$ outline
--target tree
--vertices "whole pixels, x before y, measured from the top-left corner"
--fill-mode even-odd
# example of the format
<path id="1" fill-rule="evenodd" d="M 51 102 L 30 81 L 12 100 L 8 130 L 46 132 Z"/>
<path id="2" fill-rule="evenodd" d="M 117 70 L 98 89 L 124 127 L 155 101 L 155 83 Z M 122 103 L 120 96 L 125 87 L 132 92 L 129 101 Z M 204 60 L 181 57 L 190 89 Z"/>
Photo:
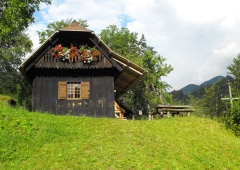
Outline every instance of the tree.
<path id="1" fill-rule="evenodd" d="M 228 111 L 227 120 L 227 125 L 232 129 L 233 129 L 236 135 L 240 136 L 240 102 L 238 101 L 239 102 L 234 102 L 229 112 Z M 229 66 L 228 67 L 228 68 L 230 72 L 234 77 L 234 79 L 232 85 L 232 95 L 236 97 L 238 97 L 240 94 L 240 55 L 239 53 L 237 57 L 233 59 L 233 63 Z"/>
<path id="2" fill-rule="evenodd" d="M 144 54 L 146 50 L 149 50 L 154 56 L 157 52 L 153 50 L 153 47 L 151 47 L 147 46 L 145 36 L 141 35 L 140 39 L 138 41 L 138 33 L 130 32 L 131 31 L 124 27 L 123 26 L 120 30 L 116 25 L 111 25 L 104 29 L 102 30 L 99 36 L 113 51 L 138 64 L 141 65 L 143 64 L 141 58 Z"/>
<path id="3" fill-rule="evenodd" d="M 32 43 L 28 36 L 25 34 L 25 30 L 30 24 L 34 22 L 33 14 L 35 10 L 39 10 L 40 3 L 50 4 L 50 0 L 27 1 L 15 0 L 1 0 L 0 3 L 0 93 L 5 94 L 12 95 L 16 97 L 16 94 L 23 88 L 27 87 L 23 82 L 23 76 L 19 73 L 18 68 L 26 54 L 30 52 L 31 50 Z"/>
<path id="4" fill-rule="evenodd" d="M 167 76 L 173 69 L 171 66 L 165 63 L 166 59 L 161 56 L 155 51 L 153 47 L 147 46 L 146 40 L 144 35 L 141 35 L 139 40 L 138 37 L 138 33 L 131 32 L 127 28 L 123 28 L 119 29 L 116 25 L 111 25 L 105 29 L 100 32 L 100 38 L 114 51 L 144 68 L 149 72 L 147 76 L 130 91 L 122 96 L 121 100 L 125 102 L 131 109 L 135 110 L 143 110 L 146 114 L 148 111 L 148 104 L 154 104 L 164 102 L 171 102 L 169 101 L 171 98 L 165 90 L 170 86 L 165 82 L 161 81 L 161 76 Z M 162 100 L 161 96 L 164 96 Z"/>
<path id="5" fill-rule="evenodd" d="M 171 92 L 171 93 L 173 100 L 174 103 L 185 103 L 185 101 L 187 97 L 188 96 L 184 94 L 182 90 L 176 90 L 178 91 L 175 90 Z"/>
<path id="6" fill-rule="evenodd" d="M 217 97 L 218 97 L 215 92 L 215 88 L 216 86 L 215 84 L 211 86 L 210 87 L 205 89 L 205 93 L 203 99 L 203 104 L 204 112 L 206 115 L 210 115 L 211 119 L 212 118 L 216 115 L 217 115 L 217 110 L 218 104 L 217 104 L 218 102 Z"/>
<path id="7" fill-rule="evenodd" d="M 18 70 L 18 67 L 21 63 L 23 58 L 27 53 L 31 51 L 32 42 L 30 40 L 26 34 L 22 33 L 19 35 L 15 35 L 14 37 L 15 41 L 14 42 L 14 46 L 13 46 L 9 48 L 0 48 L 0 78 L 1 76 L 0 83 L 0 93 L 5 94 L 15 94 L 17 93 L 16 86 L 22 77 Z"/>
<path id="8" fill-rule="evenodd" d="M 230 72 L 234 77 L 234 82 L 232 87 L 233 93 L 235 96 L 239 96 L 240 94 L 240 54 L 235 58 L 233 59 L 233 63 L 227 67 Z"/>
<path id="9" fill-rule="evenodd" d="M 39 10 L 39 6 L 41 2 L 42 3 L 50 4 L 51 0 L 39 0 L 35 1 L 29 0 L 30 1 L 14 0 L 1 0 L 0 5 L 0 48 L 4 48 L 4 47 L 8 48 L 9 46 L 14 45 L 14 37 L 15 33 L 20 33 L 26 29 L 29 25 L 30 24 L 34 22 L 33 13 L 37 10 Z"/>
<path id="10" fill-rule="evenodd" d="M 229 128 L 231 128 L 234 132 L 236 136 L 240 136 L 240 101 L 236 101 L 235 103 L 234 101 L 233 108 L 232 106 L 229 115 L 228 113 L 227 121 Z"/>
<path id="11" fill-rule="evenodd" d="M 221 98 L 229 96 L 228 91 L 228 87 L 227 82 L 232 80 L 230 79 L 233 79 L 229 76 L 225 76 L 227 77 L 222 79 L 210 86 L 203 86 L 199 89 L 198 90 L 193 92 L 188 96 L 189 98 L 188 102 L 194 106 L 197 110 L 196 115 L 201 115 L 208 116 L 212 118 L 218 118 L 223 120 L 226 115 L 226 110 L 228 107 L 228 102 L 222 101 Z"/>
<path id="12" fill-rule="evenodd" d="M 67 20 L 63 20 L 49 23 L 47 26 L 47 29 L 43 31 L 37 31 L 39 38 L 39 43 L 41 44 L 49 37 L 57 30 L 64 27 L 68 26 L 69 24 L 73 22 L 73 19 L 65 19 Z M 88 27 L 87 21 L 85 20 L 79 19 L 77 22 L 83 27 Z"/>

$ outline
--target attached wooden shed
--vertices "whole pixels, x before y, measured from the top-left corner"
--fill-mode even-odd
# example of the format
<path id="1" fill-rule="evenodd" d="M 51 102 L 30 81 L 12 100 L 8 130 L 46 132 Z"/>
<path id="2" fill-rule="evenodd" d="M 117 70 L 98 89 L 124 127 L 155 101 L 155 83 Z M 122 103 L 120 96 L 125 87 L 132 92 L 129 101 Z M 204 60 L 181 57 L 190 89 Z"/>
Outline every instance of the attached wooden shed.
<path id="1" fill-rule="evenodd" d="M 61 114 L 84 115 L 98 117 L 115 117 L 114 110 L 114 101 L 138 82 L 147 72 L 146 70 L 114 52 L 92 31 L 82 27 L 75 21 L 73 23 L 66 27 L 57 31 L 52 35 L 28 58 L 21 65 L 19 69 L 24 76 L 32 85 L 32 110 L 37 111 L 48 112 L 56 114 Z"/>

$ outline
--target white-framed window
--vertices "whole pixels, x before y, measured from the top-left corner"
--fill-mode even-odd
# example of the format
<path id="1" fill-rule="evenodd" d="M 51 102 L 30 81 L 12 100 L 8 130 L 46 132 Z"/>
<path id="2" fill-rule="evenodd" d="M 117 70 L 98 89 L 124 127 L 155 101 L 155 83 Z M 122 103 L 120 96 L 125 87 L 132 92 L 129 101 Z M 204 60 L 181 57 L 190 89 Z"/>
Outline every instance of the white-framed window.
<path id="1" fill-rule="evenodd" d="M 74 83 L 76 82 L 67 82 L 67 99 L 80 99 L 81 95 L 80 97 L 80 87 L 81 83 L 80 82 Z"/>

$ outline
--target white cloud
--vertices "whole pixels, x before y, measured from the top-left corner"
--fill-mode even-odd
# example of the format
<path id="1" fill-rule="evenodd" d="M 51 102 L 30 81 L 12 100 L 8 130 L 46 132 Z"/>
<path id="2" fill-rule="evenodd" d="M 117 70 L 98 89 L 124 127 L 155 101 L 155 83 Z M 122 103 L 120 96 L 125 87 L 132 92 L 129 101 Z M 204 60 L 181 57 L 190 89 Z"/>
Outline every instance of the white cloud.
<path id="1" fill-rule="evenodd" d="M 206 23 L 207 22 L 211 22 L 222 19 L 223 18 L 230 18 L 235 17 L 240 14 L 238 14 L 240 2 L 237 0 L 183 0 L 179 1 L 175 0 L 167 0 L 175 7 L 176 13 L 181 19 L 190 22 L 197 23 L 202 22 Z"/>
<path id="2" fill-rule="evenodd" d="M 239 52 L 239 50 L 240 44 L 238 43 L 233 42 L 220 49 L 216 49 L 213 51 L 215 56 L 217 56 L 221 58 L 227 57 L 228 59 L 230 55 L 231 56 L 235 55 L 236 56 Z"/>
<path id="3" fill-rule="evenodd" d="M 35 23 L 37 24 L 33 24 L 29 26 L 27 30 L 27 34 L 30 35 L 31 39 L 33 43 L 33 50 L 35 50 L 40 45 L 39 42 L 39 38 L 37 32 L 38 31 L 43 31 L 46 27 L 46 25 L 42 23 Z"/>
<path id="4" fill-rule="evenodd" d="M 153 0 L 117 0 L 113 1 L 109 0 L 90 0 L 86 1 L 80 0 L 53 0 L 51 6 L 42 5 L 41 11 L 38 14 L 37 22 L 30 27 L 28 32 L 34 42 L 34 49 L 37 45 L 38 39 L 37 34 L 33 32 L 39 30 L 44 30 L 49 22 L 58 21 L 58 20 L 71 18 L 76 19 L 83 19 L 88 20 L 89 28 L 97 33 L 108 26 L 113 24 L 121 27 L 123 23 L 132 31 L 140 34 L 144 34 L 147 40 L 148 45 L 154 47 L 161 55 L 167 59 L 167 63 L 173 66 L 174 70 L 165 80 L 175 89 L 179 89 L 190 83 L 199 84 L 206 80 L 218 75 L 225 75 L 227 71 L 227 67 L 237 55 L 240 50 L 240 15 L 239 11 L 240 1 L 238 0 Z"/>

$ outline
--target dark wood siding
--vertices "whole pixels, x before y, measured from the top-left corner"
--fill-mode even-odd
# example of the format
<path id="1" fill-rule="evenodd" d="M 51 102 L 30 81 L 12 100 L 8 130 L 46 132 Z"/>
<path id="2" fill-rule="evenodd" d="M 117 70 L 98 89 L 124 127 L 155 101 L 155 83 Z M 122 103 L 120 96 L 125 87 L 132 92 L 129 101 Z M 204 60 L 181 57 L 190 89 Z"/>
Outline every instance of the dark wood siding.
<path id="1" fill-rule="evenodd" d="M 105 76 L 99 77 L 76 77 L 78 78 L 72 77 L 47 77 L 42 76 L 36 77 L 33 81 L 33 92 L 32 90 L 33 98 L 33 110 L 38 111 L 49 112 L 62 115 L 66 114 L 70 114 L 78 116 L 82 116 L 87 115 L 85 116 L 104 117 L 114 117 L 114 77 L 109 76 L 109 77 Z M 59 82 L 89 82 L 89 99 L 69 100 L 64 99 L 58 100 L 58 88 Z M 86 93 L 85 96 L 86 99 Z"/>

